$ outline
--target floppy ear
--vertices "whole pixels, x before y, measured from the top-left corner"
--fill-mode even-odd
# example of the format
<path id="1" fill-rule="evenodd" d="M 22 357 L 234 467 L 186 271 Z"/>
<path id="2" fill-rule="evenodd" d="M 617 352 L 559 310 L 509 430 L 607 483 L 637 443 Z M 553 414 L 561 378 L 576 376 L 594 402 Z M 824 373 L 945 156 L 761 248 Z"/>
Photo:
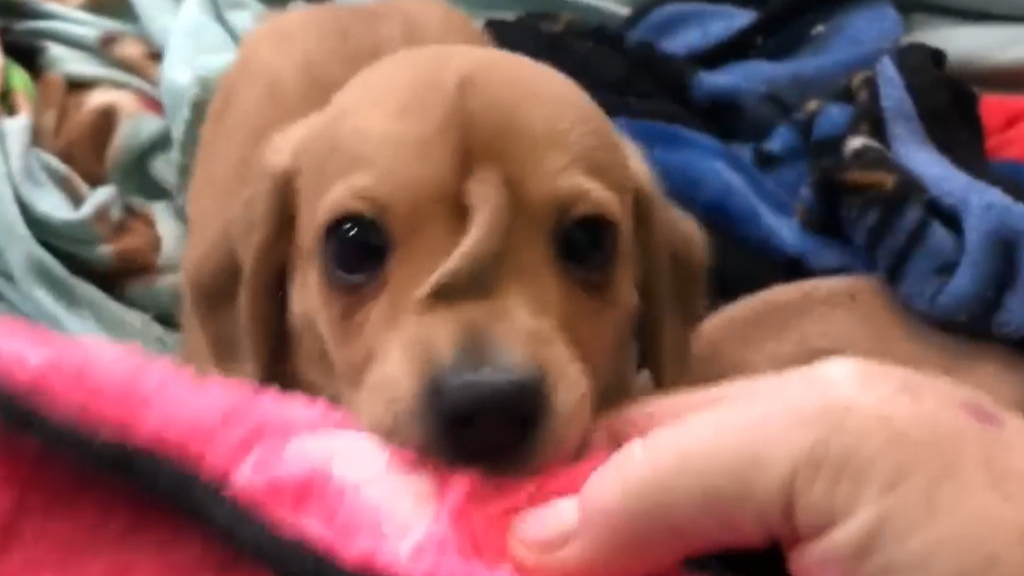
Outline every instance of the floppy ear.
<path id="1" fill-rule="evenodd" d="M 287 304 L 287 270 L 294 230 L 295 206 L 292 172 L 292 151 L 296 127 L 292 126 L 272 139 L 245 182 L 246 189 L 237 195 L 238 205 L 220 207 L 226 216 L 216 228 L 207 228 L 202 238 L 195 238 L 183 266 L 184 285 L 182 322 L 183 354 L 185 361 L 203 370 L 283 385 L 286 374 L 287 328 L 285 324 Z"/>
<path id="2" fill-rule="evenodd" d="M 691 333 L 704 314 L 706 304 L 707 272 L 710 257 L 707 237 L 698 220 L 673 204 L 664 194 L 657 178 L 647 163 L 642 151 L 634 143 L 622 138 L 635 183 L 634 210 L 634 233 L 636 237 L 638 290 L 640 300 L 639 339 L 638 345 L 640 366 L 648 370 L 655 387 L 662 388 L 684 383 L 688 366 Z"/>

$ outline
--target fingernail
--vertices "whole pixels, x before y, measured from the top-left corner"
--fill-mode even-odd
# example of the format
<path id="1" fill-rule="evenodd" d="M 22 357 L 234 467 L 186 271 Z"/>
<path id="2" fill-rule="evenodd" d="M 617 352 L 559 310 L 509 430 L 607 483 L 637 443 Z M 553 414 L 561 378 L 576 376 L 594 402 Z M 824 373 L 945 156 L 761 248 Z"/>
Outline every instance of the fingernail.
<path id="1" fill-rule="evenodd" d="M 570 541 L 578 526 L 579 514 L 578 498 L 574 496 L 568 496 L 554 500 L 525 512 L 518 517 L 512 527 L 512 537 L 522 545 L 534 551 L 545 552 L 550 552 L 563 547 Z"/>

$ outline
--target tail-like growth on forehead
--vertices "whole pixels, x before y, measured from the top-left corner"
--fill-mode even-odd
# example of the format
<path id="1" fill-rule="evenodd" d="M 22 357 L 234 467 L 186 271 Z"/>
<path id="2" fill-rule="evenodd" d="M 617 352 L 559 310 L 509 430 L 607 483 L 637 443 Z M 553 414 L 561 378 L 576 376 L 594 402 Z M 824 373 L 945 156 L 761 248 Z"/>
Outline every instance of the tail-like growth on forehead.
<path id="1" fill-rule="evenodd" d="M 509 231 L 510 217 L 510 199 L 508 190 L 499 173 L 492 169 L 482 169 L 473 173 L 467 181 L 464 190 L 464 197 L 468 212 L 467 226 L 463 238 L 446 260 L 418 291 L 418 298 L 422 301 L 448 301 L 475 297 L 488 291 L 496 280 Z"/>

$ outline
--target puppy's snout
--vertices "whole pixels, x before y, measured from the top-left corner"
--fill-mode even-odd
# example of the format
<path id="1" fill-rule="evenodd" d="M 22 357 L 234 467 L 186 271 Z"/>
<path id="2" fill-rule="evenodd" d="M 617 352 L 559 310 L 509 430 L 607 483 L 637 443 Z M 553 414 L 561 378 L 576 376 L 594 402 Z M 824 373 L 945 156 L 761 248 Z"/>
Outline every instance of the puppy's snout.
<path id="1" fill-rule="evenodd" d="M 427 410 L 437 450 L 442 457 L 456 464 L 489 468 L 505 468 L 518 464 L 531 453 L 547 413 L 548 401 L 544 379 L 538 371 L 527 371 L 504 367 L 487 366 L 475 368 L 450 368 L 439 373 L 429 383 L 427 393 Z"/>

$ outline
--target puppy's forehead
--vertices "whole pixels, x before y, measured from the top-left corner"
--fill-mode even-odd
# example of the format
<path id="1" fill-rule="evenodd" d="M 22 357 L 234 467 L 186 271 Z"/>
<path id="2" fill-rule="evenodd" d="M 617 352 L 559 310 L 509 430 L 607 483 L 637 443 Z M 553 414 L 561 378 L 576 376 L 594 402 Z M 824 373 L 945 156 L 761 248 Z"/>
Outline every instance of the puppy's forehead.
<path id="1" fill-rule="evenodd" d="M 494 48 L 451 45 L 409 49 L 384 58 L 356 75 L 326 108 L 326 120 L 317 129 L 326 133 L 317 139 L 320 152 L 333 154 L 333 165 L 342 170 L 351 163 L 364 169 L 377 168 L 380 177 L 458 181 L 479 164 L 498 166 L 506 178 L 519 179 L 526 190 L 536 183 L 577 176 L 608 182 L 626 178 L 625 157 L 611 121 L 580 86 L 556 70 L 531 59 Z"/>

